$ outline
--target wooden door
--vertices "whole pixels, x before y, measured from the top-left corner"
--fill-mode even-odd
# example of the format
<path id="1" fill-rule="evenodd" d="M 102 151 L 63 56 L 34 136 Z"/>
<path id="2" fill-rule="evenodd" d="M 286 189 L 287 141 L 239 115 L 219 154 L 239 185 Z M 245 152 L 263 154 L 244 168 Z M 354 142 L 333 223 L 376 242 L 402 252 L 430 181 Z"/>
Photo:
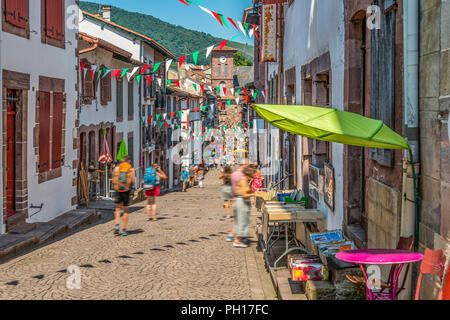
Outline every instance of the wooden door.
<path id="1" fill-rule="evenodd" d="M 5 169 L 6 181 L 5 191 L 6 195 L 6 217 L 10 217 L 16 213 L 15 200 L 15 163 L 16 161 L 15 150 L 16 138 L 15 140 L 16 122 L 16 108 L 18 101 L 18 97 L 17 90 L 7 90 L 7 94 L 6 101 L 7 105 L 6 134 L 6 165 Z"/>

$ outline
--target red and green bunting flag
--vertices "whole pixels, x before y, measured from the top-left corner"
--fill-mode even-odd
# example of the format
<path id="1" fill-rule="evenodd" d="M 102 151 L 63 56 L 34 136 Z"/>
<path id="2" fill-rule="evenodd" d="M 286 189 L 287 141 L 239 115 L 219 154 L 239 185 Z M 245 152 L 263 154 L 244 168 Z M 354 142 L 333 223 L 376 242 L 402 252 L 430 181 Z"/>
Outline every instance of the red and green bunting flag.
<path id="1" fill-rule="evenodd" d="M 143 74 L 150 66 L 151 65 L 146 65 L 142 68 L 141 73 L 142 76 Z"/>
<path id="2" fill-rule="evenodd" d="M 187 0 L 179 0 L 179 1 L 188 6 L 193 5 L 199 3 L 201 3 L 201 1 L 194 2 Z"/>
<path id="3" fill-rule="evenodd" d="M 199 51 L 195 52 L 194 51 L 193 56 L 194 64 L 197 65 L 199 53 Z"/>
<path id="4" fill-rule="evenodd" d="M 180 69 L 182 65 L 186 58 L 186 56 L 181 56 L 179 59 L 179 67 Z"/>
<path id="5" fill-rule="evenodd" d="M 160 62 L 156 64 L 155 64 L 154 68 L 152 72 L 153 73 L 154 73 L 158 70 L 159 66 L 163 63 Z"/>

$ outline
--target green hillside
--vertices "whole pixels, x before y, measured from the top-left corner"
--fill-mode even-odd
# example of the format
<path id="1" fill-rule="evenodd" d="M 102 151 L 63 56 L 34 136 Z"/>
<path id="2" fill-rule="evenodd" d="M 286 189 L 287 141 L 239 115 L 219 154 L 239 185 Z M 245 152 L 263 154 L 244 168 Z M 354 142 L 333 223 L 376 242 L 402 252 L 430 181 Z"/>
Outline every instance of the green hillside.
<path id="1" fill-rule="evenodd" d="M 219 44 L 223 39 L 217 38 L 207 33 L 191 30 L 165 22 L 150 15 L 131 12 L 112 6 L 111 21 L 125 27 L 147 36 L 155 40 L 173 53 L 176 57 L 186 54 L 192 53 L 199 50 L 203 50 L 212 45 Z M 253 61 L 253 46 L 237 42 L 230 42 L 228 45 L 237 49 L 242 53 L 245 58 Z M 90 2 L 80 1 L 80 8 L 85 11 L 92 13 L 98 13 L 98 4 Z M 204 55 L 200 54 L 198 64 L 209 64 Z M 188 58 L 188 62 L 192 61 Z"/>

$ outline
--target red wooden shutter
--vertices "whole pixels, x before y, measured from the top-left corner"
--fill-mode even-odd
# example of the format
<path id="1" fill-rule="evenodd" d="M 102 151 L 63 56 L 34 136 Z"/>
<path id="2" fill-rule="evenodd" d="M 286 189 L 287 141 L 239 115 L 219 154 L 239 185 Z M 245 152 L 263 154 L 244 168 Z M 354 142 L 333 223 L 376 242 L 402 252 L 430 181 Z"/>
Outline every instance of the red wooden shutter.
<path id="1" fill-rule="evenodd" d="M 86 98 L 90 98 L 94 97 L 95 93 L 94 84 L 94 79 L 92 76 L 91 70 L 86 70 L 85 78 L 84 79 L 83 96 Z"/>
<path id="2" fill-rule="evenodd" d="M 52 164 L 51 169 L 55 169 L 61 167 L 63 163 L 62 154 L 62 142 L 63 136 L 62 138 L 63 120 L 63 107 L 65 98 L 63 93 L 53 93 L 53 112 L 52 135 Z"/>
<path id="3" fill-rule="evenodd" d="M 110 101 L 111 101 L 111 80 L 108 76 L 102 79 L 101 80 L 101 102 L 105 104 Z"/>
<path id="4" fill-rule="evenodd" d="M 50 93 L 46 92 L 39 92 L 39 158 L 38 169 L 40 173 L 49 171 L 50 166 L 49 163 L 50 159 L 49 158 L 50 129 Z"/>
<path id="5" fill-rule="evenodd" d="M 18 9 L 18 22 L 17 26 L 21 27 L 22 28 L 26 28 L 28 24 L 29 16 L 29 0 L 16 0 L 18 4 L 17 3 Z"/>
<path id="6" fill-rule="evenodd" d="M 18 14 L 18 2 L 14 0 L 5 0 L 5 8 L 4 10 L 5 20 L 10 23 L 16 25 L 18 20 L 17 18 Z"/>
<path id="7" fill-rule="evenodd" d="M 107 80 L 106 78 L 107 86 L 107 93 L 106 97 L 108 102 L 111 102 L 112 101 L 111 86 L 111 78 L 107 77 L 106 76 Z"/>
<path id="8" fill-rule="evenodd" d="M 28 19 L 29 18 L 28 13 L 28 0 L 5 0 L 5 9 L 4 13 L 6 21 L 18 27 L 25 28 L 27 27 Z"/>
<path id="9" fill-rule="evenodd" d="M 64 0 L 46 0 L 46 9 L 45 7 L 46 22 L 45 27 L 46 35 L 57 40 L 64 40 L 64 15 L 65 17 L 64 10 Z"/>

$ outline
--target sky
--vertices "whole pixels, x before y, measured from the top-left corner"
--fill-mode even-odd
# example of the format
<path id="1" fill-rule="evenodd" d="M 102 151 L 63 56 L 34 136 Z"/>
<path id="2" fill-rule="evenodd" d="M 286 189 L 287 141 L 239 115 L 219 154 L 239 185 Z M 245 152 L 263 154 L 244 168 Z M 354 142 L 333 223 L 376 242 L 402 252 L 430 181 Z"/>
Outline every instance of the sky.
<path id="1" fill-rule="evenodd" d="M 203 11 L 196 5 L 189 7 L 177 0 L 86 0 L 93 2 L 101 2 L 102 5 L 111 5 L 133 12 L 137 12 L 151 15 L 164 21 L 187 28 L 208 33 L 221 38 L 228 39 L 238 34 L 237 30 L 229 23 L 230 29 L 221 26 L 219 22 L 207 13 Z M 236 21 L 237 20 L 242 21 L 243 13 L 244 9 L 253 6 L 252 0 L 203 0 L 200 5 L 210 10 L 223 14 L 226 18 L 229 17 Z M 240 32 L 241 36 L 235 39 L 235 41 L 253 44 L 253 38 L 249 39 Z M 193 3 L 197 0 L 191 0 Z"/>

